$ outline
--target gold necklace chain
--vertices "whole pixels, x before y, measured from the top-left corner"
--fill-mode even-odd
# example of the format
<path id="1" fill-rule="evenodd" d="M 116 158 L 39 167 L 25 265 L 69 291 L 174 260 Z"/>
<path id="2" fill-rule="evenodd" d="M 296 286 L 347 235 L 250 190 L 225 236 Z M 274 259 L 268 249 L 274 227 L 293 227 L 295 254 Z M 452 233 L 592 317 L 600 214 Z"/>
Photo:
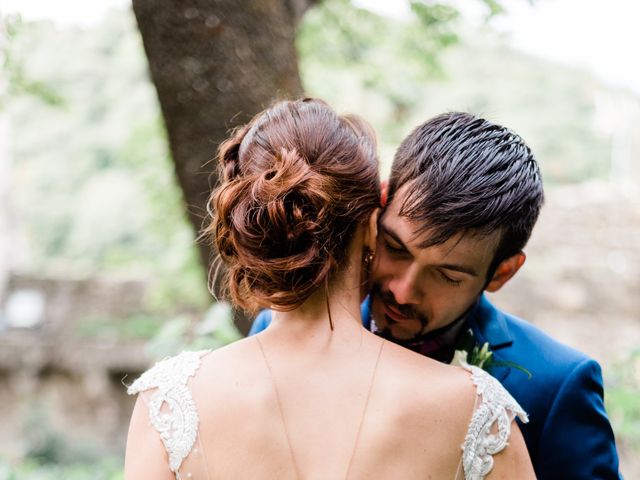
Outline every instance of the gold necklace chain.
<path id="1" fill-rule="evenodd" d="M 290 456 L 297 480 L 302 478 L 293 450 L 289 432 L 283 411 L 282 404 L 279 392 L 272 369 L 258 335 L 254 337 L 257 342 L 268 371 L 275 394 L 279 412 L 286 438 Z M 380 339 L 380 347 L 378 351 L 375 363 L 372 371 L 367 394 L 360 418 L 352 451 L 349 460 L 344 478 L 347 480 L 351 471 L 353 460 L 356 452 L 365 418 L 372 390 L 374 384 L 379 362 L 385 341 L 384 339 Z"/>

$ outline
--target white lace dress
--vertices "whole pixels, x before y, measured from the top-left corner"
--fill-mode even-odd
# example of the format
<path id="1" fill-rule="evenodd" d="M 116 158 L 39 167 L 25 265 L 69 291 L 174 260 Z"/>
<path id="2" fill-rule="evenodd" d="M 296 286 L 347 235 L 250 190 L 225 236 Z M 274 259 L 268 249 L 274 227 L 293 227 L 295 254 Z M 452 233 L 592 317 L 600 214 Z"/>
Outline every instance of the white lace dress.
<path id="1" fill-rule="evenodd" d="M 200 365 L 202 357 L 210 351 L 188 351 L 159 362 L 128 387 L 128 393 L 132 395 L 142 393 L 148 406 L 150 423 L 160 436 L 168 455 L 170 469 L 175 475 L 176 480 L 200 479 L 189 470 L 184 468 L 184 460 L 192 453 L 204 453 L 199 445 L 198 433 L 199 417 L 193 398 L 187 384 L 190 377 L 194 376 Z M 461 471 L 457 477 L 469 480 L 482 480 L 493 468 L 493 456 L 503 450 L 507 445 L 510 434 L 511 422 L 516 416 L 526 423 L 528 419 L 526 414 L 515 400 L 497 380 L 476 366 L 462 365 L 471 374 L 470 378 L 476 387 L 477 395 L 476 407 L 469 425 L 462 447 Z"/>

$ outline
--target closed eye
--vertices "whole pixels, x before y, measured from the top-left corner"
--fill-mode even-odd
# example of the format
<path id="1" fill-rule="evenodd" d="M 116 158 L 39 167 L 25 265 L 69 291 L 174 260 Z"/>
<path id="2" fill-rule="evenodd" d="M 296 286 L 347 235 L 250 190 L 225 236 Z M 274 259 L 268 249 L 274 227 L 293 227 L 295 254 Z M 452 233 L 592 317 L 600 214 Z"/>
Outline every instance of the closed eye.
<path id="1" fill-rule="evenodd" d="M 450 277 L 441 271 L 439 269 L 438 272 L 441 278 L 446 282 L 453 286 L 458 286 L 463 282 L 460 280 L 454 279 Z"/>
<path id="2" fill-rule="evenodd" d="M 385 235 L 382 236 L 383 242 L 388 251 L 392 252 L 390 253 L 401 254 L 408 253 L 406 249 L 402 246 L 397 244 L 393 241 L 390 241 Z"/>

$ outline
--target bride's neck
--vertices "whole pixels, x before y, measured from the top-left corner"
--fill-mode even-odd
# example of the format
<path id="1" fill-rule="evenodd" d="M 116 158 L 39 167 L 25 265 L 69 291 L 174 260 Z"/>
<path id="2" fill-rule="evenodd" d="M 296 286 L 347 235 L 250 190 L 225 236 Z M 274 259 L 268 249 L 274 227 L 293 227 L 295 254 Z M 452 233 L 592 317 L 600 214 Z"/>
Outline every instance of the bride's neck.
<path id="1" fill-rule="evenodd" d="M 329 339 L 347 338 L 352 335 L 361 333 L 361 316 L 360 312 L 361 290 L 360 269 L 358 265 L 350 265 L 341 272 L 336 278 L 332 278 L 327 287 L 321 287 L 299 307 L 289 312 L 273 312 L 272 323 L 269 329 L 272 333 L 295 340 L 299 339 L 323 341 Z"/>

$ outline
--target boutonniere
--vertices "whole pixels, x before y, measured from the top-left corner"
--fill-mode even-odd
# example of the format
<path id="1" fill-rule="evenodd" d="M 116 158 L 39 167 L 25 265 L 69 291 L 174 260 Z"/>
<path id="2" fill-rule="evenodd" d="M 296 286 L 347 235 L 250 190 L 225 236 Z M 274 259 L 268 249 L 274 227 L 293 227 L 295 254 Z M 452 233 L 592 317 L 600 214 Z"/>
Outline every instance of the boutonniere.
<path id="1" fill-rule="evenodd" d="M 527 375 L 529 379 L 533 376 L 526 368 L 512 362 L 497 360 L 494 358 L 493 353 L 490 349 L 487 341 L 481 345 L 477 342 L 471 329 L 468 329 L 462 336 L 455 347 L 453 359 L 450 363 L 452 365 L 463 366 L 467 365 L 476 366 L 486 371 L 493 367 L 504 366 L 518 369 Z"/>

